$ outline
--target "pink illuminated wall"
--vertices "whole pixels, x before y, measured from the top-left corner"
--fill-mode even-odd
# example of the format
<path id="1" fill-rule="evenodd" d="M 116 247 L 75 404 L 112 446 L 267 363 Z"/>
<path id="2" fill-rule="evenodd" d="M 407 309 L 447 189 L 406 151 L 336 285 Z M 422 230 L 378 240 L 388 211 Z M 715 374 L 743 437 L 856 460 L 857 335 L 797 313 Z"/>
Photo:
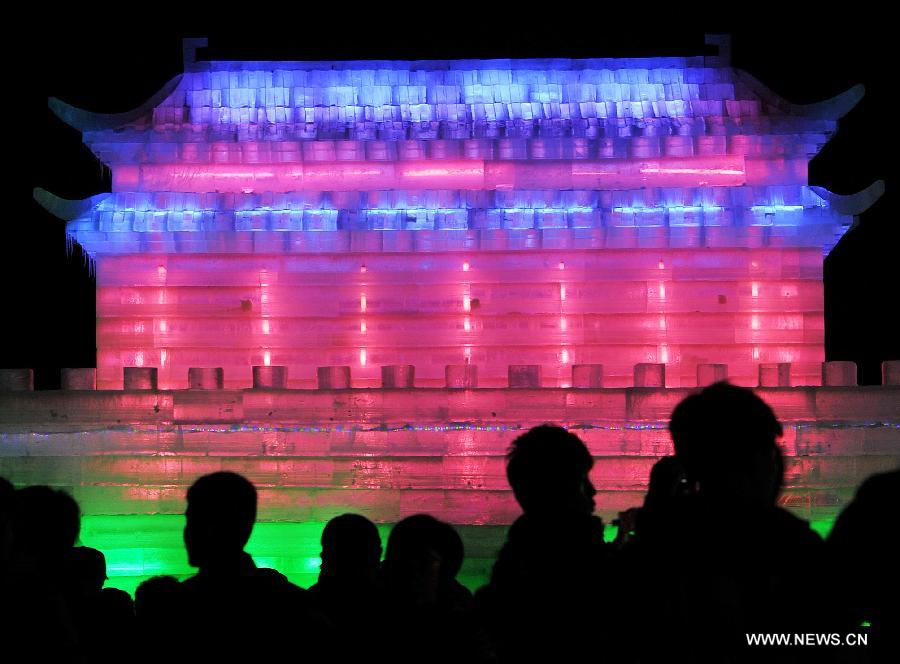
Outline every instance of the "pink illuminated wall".
<path id="1" fill-rule="evenodd" d="M 689 249 L 512 251 L 496 250 L 455 253 L 375 252 L 299 257 L 291 253 L 111 256 L 98 261 L 98 364 L 100 381 L 111 386 L 121 379 L 121 366 L 157 366 L 163 387 L 186 387 L 187 366 L 221 366 L 234 386 L 249 385 L 251 365 L 288 365 L 295 386 L 313 387 L 317 365 L 350 365 L 357 385 L 379 386 L 381 365 L 415 364 L 417 384 L 443 386 L 445 364 L 478 364 L 480 386 L 506 386 L 508 364 L 540 364 L 548 385 L 567 386 L 573 364 L 603 363 L 606 385 L 631 385 L 633 365 L 646 361 L 671 364 L 669 378 L 675 384 L 694 385 L 697 363 L 727 363 L 732 380 L 755 386 L 760 362 L 792 362 L 797 380 L 816 381 L 823 358 L 821 251 L 808 249 L 705 249 L 701 256 Z"/>

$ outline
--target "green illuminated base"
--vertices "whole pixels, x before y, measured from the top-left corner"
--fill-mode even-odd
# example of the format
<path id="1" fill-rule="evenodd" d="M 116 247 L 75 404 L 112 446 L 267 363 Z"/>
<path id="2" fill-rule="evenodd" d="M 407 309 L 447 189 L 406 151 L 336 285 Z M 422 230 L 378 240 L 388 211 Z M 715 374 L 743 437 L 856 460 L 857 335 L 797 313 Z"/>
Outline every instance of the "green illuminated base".
<path id="1" fill-rule="evenodd" d="M 123 515 L 101 516 L 82 517 L 81 544 L 99 549 L 106 555 L 109 580 L 106 585 L 132 593 L 143 580 L 156 575 L 172 575 L 183 579 L 197 571 L 188 565 L 182 537 L 185 518 L 181 515 Z M 306 589 L 317 581 L 320 562 L 320 539 L 325 521 L 304 522 L 257 522 L 247 548 L 258 566 L 274 568 L 285 574 L 294 583 Z M 465 543 L 466 559 L 458 580 L 474 590 L 487 581 L 494 558 L 505 538 L 507 526 L 456 526 Z M 377 524 L 384 547 L 392 524 Z"/>
<path id="2" fill-rule="evenodd" d="M 188 565 L 182 538 L 184 519 L 183 515 L 132 515 L 94 516 L 82 517 L 81 544 L 99 549 L 106 555 L 109 580 L 107 585 L 131 592 L 144 580 L 152 576 L 165 574 L 183 578 L 197 571 Z M 320 538 L 325 521 L 304 522 L 259 522 L 255 527 L 247 549 L 259 566 L 274 568 L 285 574 L 294 583 L 305 588 L 317 582 L 320 562 Z M 507 526 L 484 526 L 456 525 L 465 543 L 466 559 L 458 580 L 473 590 L 487 582 L 495 556 L 505 539 Z M 823 537 L 828 534 L 833 523 L 830 519 L 810 522 L 811 527 Z M 384 546 L 392 524 L 379 524 L 378 528 Z M 614 539 L 617 527 L 607 524 L 605 536 L 608 542 Z"/>

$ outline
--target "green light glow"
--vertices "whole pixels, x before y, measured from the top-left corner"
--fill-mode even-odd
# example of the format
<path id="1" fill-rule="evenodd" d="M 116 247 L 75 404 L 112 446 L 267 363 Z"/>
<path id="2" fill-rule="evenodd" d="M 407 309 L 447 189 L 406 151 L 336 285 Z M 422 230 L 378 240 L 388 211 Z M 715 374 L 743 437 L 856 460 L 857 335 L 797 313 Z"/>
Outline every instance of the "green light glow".
<path id="1" fill-rule="evenodd" d="M 99 549 L 106 555 L 109 580 L 106 585 L 132 593 L 143 580 L 155 575 L 172 575 L 183 579 L 196 571 L 188 565 L 182 537 L 184 517 L 180 515 L 84 515 L 82 519 L 81 544 Z M 258 566 L 275 568 L 286 575 L 294 583 L 305 588 L 315 583 L 318 577 L 320 561 L 320 538 L 325 521 L 306 522 L 257 522 L 247 547 Z M 467 558 L 458 579 L 469 588 L 475 589 L 487 581 L 495 554 L 505 538 L 506 526 L 456 526 L 466 545 Z M 392 524 L 377 524 L 384 546 Z"/>
<path id="2" fill-rule="evenodd" d="M 810 520 L 809 523 L 811 529 L 820 535 L 823 539 L 827 537 L 831 530 L 834 524 L 834 519 L 821 519 L 817 520 Z"/>
<path id="3" fill-rule="evenodd" d="M 196 572 L 188 565 L 182 538 L 184 519 L 182 515 L 87 515 L 82 517 L 81 544 L 99 549 L 106 555 L 109 579 L 108 585 L 132 593 L 142 581 L 152 576 L 164 574 L 184 578 Z M 247 549 L 259 566 L 277 569 L 298 585 L 305 588 L 317 582 L 320 562 L 320 538 L 325 521 L 304 522 L 261 522 L 256 524 Z M 473 526 L 457 525 L 457 529 L 465 543 L 466 559 L 458 580 L 473 590 L 487 582 L 494 559 L 506 536 L 507 526 Z M 811 528 L 825 538 L 830 530 L 834 520 L 815 520 L 810 523 Z M 611 542 L 616 538 L 617 526 L 605 524 L 604 541 Z M 378 529 L 385 546 L 392 524 L 378 524 Z"/>

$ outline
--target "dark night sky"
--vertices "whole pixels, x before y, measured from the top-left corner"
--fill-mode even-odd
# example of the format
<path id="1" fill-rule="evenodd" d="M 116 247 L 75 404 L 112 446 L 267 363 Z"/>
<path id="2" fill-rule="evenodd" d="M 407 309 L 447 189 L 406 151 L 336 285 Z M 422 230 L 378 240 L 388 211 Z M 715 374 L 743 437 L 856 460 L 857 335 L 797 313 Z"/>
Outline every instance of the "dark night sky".
<path id="1" fill-rule="evenodd" d="M 632 11 L 584 13 L 567 6 L 568 18 L 523 8 L 501 15 L 454 5 L 428 5 L 438 10 L 394 11 L 405 18 L 389 21 L 367 16 L 344 25 L 341 16 L 352 12 L 347 3 L 326 14 L 307 11 L 294 19 L 272 7 L 225 16 L 232 29 L 222 30 L 200 22 L 179 25 L 173 17 L 168 26 L 132 15 L 117 22 L 86 23 L 64 16 L 49 28 L 35 18 L 3 43 L 6 89 L 2 106 L 7 136 L 7 202 L 5 248 L 0 266 L 5 293 L 0 367 L 34 367 L 37 388 L 58 386 L 58 367 L 94 365 L 94 283 L 78 249 L 67 257 L 63 222 L 48 215 L 31 200 L 31 188 L 38 185 L 66 198 L 83 198 L 110 189 L 109 174 L 81 143 L 79 134 L 61 123 L 46 109 L 47 96 L 54 96 L 83 109 L 114 113 L 136 107 L 182 70 L 181 36 L 209 36 L 211 48 L 198 52 L 199 59 L 417 59 L 475 57 L 590 57 L 712 54 L 703 44 L 703 32 L 731 32 L 733 65 L 745 69 L 791 102 L 808 103 L 828 98 L 861 81 L 867 88 L 866 98 L 843 120 L 837 134 L 810 166 L 810 183 L 844 194 L 858 191 L 877 179 L 887 180 L 888 193 L 863 217 L 862 224 L 842 241 L 825 262 L 827 358 L 858 361 L 861 383 L 880 383 L 880 361 L 900 358 L 897 316 L 897 220 L 888 217 L 897 199 L 890 160 L 896 156 L 897 121 L 889 101 L 896 49 L 887 18 L 841 16 L 817 21 L 805 15 L 776 17 L 770 20 L 707 16 L 699 7 L 691 10 L 696 16 L 673 17 L 643 8 Z M 656 28 L 640 29 L 644 21 L 656 22 Z"/>

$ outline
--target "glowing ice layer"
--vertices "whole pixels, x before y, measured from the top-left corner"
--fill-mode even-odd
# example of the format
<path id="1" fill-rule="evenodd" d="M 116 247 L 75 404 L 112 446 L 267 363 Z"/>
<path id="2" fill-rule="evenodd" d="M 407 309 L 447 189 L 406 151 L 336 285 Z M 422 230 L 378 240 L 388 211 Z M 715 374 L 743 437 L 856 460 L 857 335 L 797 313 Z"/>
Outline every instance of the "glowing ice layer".
<path id="1" fill-rule="evenodd" d="M 443 386 L 445 364 L 478 364 L 480 386 L 506 386 L 508 364 L 542 364 L 548 385 L 565 386 L 574 363 L 602 363 L 607 386 L 630 385 L 635 363 L 669 362 L 669 384 L 695 384 L 697 363 L 726 363 L 732 380 L 755 386 L 760 362 L 791 362 L 795 382 L 815 382 L 820 375 L 823 333 L 821 255 L 817 249 L 728 249 L 603 252 L 602 261 L 587 251 L 523 252 L 497 251 L 462 260 L 462 256 L 383 252 L 340 255 L 253 254 L 104 256 L 97 260 L 98 382 L 103 387 L 121 387 L 123 365 L 159 366 L 162 387 L 186 387 L 188 366 L 223 366 L 227 386 L 249 387 L 251 365 L 287 365 L 292 387 L 314 387 L 317 365 L 350 365 L 355 385 L 379 386 L 381 365 L 414 364 L 418 386 Z"/>
<path id="2" fill-rule="evenodd" d="M 347 510 L 360 513 L 383 525 L 410 515 L 425 511 L 460 526 L 467 543 L 467 580 L 474 584 L 484 579 L 509 523 L 520 513 L 505 477 L 504 455 L 510 442 L 525 429 L 548 420 L 567 426 L 584 440 L 595 459 L 592 479 L 597 488 L 597 511 L 609 522 L 619 510 L 641 504 L 650 468 L 659 456 L 672 453 L 666 422 L 673 407 L 690 392 L 686 389 L 543 389 L 533 390 L 286 390 L 7 392 L 0 399 L 0 474 L 19 484 L 47 484 L 71 490 L 87 516 L 82 541 L 105 549 L 115 576 L 132 577 L 125 585 L 156 573 L 188 573 L 179 533 L 186 489 L 199 475 L 225 469 L 243 473 L 259 487 L 261 524 L 250 547 L 262 564 L 274 565 L 306 586 L 314 580 L 321 524 Z M 863 479 L 899 463 L 897 407 L 899 387 L 774 388 L 758 390 L 785 425 L 786 482 L 781 504 L 824 528 L 844 508 Z"/>
<path id="3" fill-rule="evenodd" d="M 634 363 L 666 363 L 669 386 L 694 385 L 698 363 L 726 364 L 732 381 L 755 386 L 760 362 L 791 362 L 793 384 L 817 384 L 824 355 L 821 261 L 878 192 L 843 198 L 807 184 L 807 165 L 862 94 L 858 87 L 823 103 L 797 107 L 720 58 L 378 62 L 196 62 L 186 57 L 185 70 L 135 112 L 99 116 L 51 99 L 52 110 L 83 133 L 84 141 L 112 171 L 113 193 L 68 203 L 41 192 L 37 198 L 69 221 L 68 232 L 96 262 L 98 286 L 98 386 L 120 388 L 123 366 L 157 366 L 162 388 L 184 387 L 189 366 L 223 366 L 228 387 L 248 386 L 251 365 L 287 365 L 291 387 L 311 387 L 317 365 L 350 365 L 355 386 L 377 386 L 380 365 L 415 364 L 417 385 L 441 386 L 447 364 L 477 364 L 480 386 L 503 386 L 509 364 L 541 364 L 545 386 L 567 386 L 573 364 L 604 364 L 605 385 L 629 386 Z"/>

